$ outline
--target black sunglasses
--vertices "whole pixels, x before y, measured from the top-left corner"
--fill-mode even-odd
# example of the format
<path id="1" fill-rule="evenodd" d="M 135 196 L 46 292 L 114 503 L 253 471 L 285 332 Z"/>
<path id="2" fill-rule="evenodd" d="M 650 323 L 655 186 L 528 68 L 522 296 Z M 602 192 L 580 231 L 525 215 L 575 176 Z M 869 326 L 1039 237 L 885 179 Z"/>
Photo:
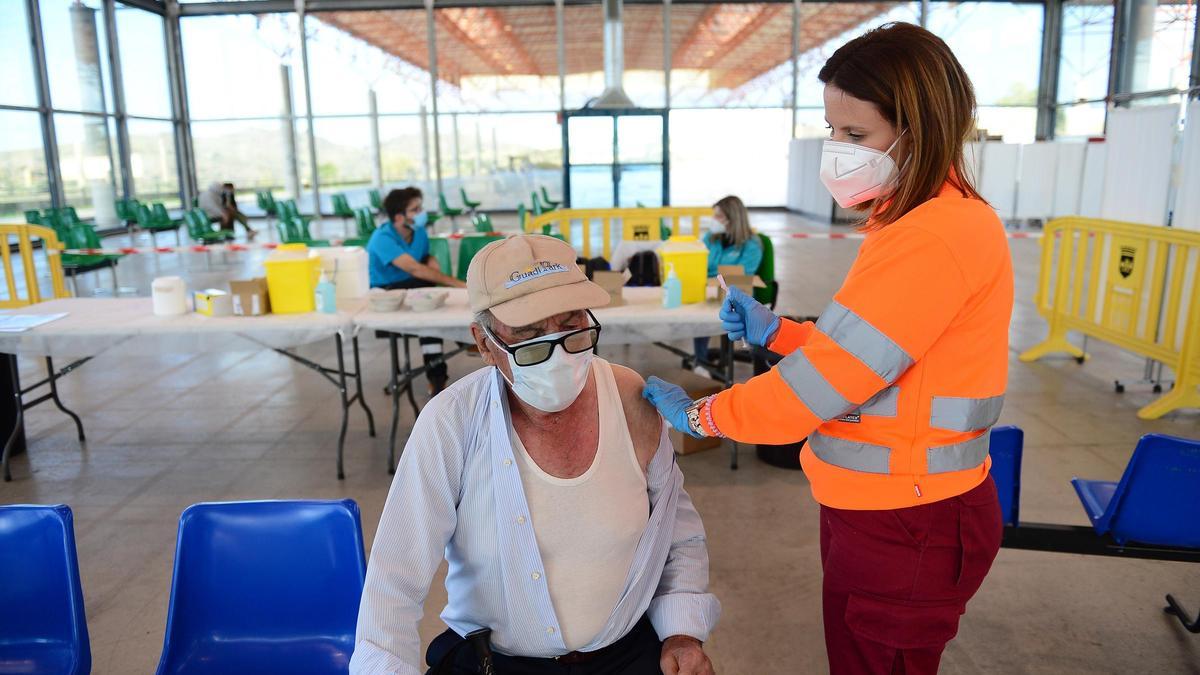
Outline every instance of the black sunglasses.
<path id="1" fill-rule="evenodd" d="M 496 344 L 512 355 L 514 362 L 519 366 L 532 366 L 545 362 L 551 357 L 555 346 L 559 346 L 568 354 L 578 354 L 595 348 L 602 327 L 590 310 L 585 310 L 594 325 L 570 332 L 551 340 L 538 340 L 526 342 L 514 347 L 505 343 L 496 336 L 494 332 L 485 326 L 483 328 Z"/>

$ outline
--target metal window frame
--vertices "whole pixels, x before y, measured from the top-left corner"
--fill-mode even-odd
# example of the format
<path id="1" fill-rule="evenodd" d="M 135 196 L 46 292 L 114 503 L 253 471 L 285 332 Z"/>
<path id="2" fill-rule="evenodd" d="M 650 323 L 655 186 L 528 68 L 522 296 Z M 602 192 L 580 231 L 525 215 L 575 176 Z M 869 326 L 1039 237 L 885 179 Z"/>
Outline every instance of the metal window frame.
<path id="1" fill-rule="evenodd" d="M 1063 0 L 1046 0 L 1044 7 L 1041 58 L 1037 98 L 1037 116 L 1035 124 L 1035 140 L 1048 141 L 1054 139 L 1056 128 L 1056 119 L 1058 107 L 1057 92 L 1061 61 Z"/>

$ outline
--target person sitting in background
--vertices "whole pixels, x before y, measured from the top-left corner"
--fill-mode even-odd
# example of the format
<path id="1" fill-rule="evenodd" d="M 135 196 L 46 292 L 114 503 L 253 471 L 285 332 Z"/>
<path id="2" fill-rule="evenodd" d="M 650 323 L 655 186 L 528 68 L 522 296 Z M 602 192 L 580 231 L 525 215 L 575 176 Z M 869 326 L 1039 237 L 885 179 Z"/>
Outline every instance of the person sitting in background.
<path id="1" fill-rule="evenodd" d="M 240 212 L 236 203 L 234 184 L 230 182 L 220 183 L 214 182 L 208 188 L 198 199 L 198 205 L 209 217 L 211 222 L 218 222 L 222 230 L 233 231 L 233 223 L 236 219 L 246 230 L 247 239 L 252 240 L 256 237 L 257 231 L 249 226 L 247 216 Z"/>
<path id="2" fill-rule="evenodd" d="M 383 201 L 383 207 L 388 219 L 388 225 L 376 229 L 368 241 L 370 287 L 388 289 L 409 289 L 434 286 L 465 287 L 464 282 L 441 273 L 437 260 L 430 257 L 428 236 L 425 230 L 427 214 L 423 209 L 423 194 L 416 186 L 390 191 Z M 421 337 L 420 342 L 431 396 L 445 388 L 448 378 L 447 366 L 442 358 L 443 346 L 440 339 Z"/>
<path id="3" fill-rule="evenodd" d="M 487 627 L 496 673 L 517 675 L 539 673 L 650 675 L 713 675 L 712 666 L 702 647 L 720 614 L 719 602 L 708 590 L 708 554 L 702 522 L 685 490 L 664 421 L 640 396 L 645 383 L 636 372 L 593 356 L 602 329 L 589 309 L 609 304 L 609 295 L 579 271 L 571 245 L 544 235 L 520 235 L 486 245 L 470 263 L 467 285 L 471 309 L 477 313 L 470 329 L 485 364 L 429 402 L 417 419 L 400 460 L 375 536 L 360 605 L 351 674 L 421 674 L 418 626 L 432 579 L 445 557 L 448 603 L 440 615 L 450 629 L 432 641 L 425 656 L 434 673 L 480 673 L 469 634 Z"/>
<path id="4" fill-rule="evenodd" d="M 741 265 L 746 275 L 755 275 L 763 259 L 763 247 L 757 236 L 750 228 L 748 212 L 740 198 L 731 195 L 720 199 L 713 207 L 714 224 L 702 240 L 708 249 L 708 278 L 716 277 L 720 266 Z M 705 377 L 713 377 L 704 364 L 708 361 L 709 337 L 699 337 L 694 340 L 694 372 Z"/>

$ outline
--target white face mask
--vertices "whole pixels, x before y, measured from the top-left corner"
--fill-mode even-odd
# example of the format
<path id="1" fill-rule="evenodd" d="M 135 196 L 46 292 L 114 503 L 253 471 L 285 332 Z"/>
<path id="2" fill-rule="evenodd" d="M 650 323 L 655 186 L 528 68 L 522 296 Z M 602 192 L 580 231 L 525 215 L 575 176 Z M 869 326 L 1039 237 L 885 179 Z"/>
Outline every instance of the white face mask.
<path id="1" fill-rule="evenodd" d="M 514 380 L 505 379 L 518 397 L 527 404 L 544 412 L 556 412 L 566 409 L 575 401 L 586 385 L 594 352 L 589 350 L 576 354 L 567 353 L 560 345 L 556 345 L 549 359 L 541 363 L 528 366 L 517 365 L 512 354 L 505 350 Z M 530 342 L 559 338 L 572 330 L 538 337 L 509 346 L 515 348 Z M 489 332 L 488 336 L 494 342 L 498 342 Z"/>
<path id="2" fill-rule="evenodd" d="M 726 228 L 725 224 L 720 221 L 713 219 L 709 224 L 709 232 L 714 235 L 721 235 L 726 233 Z"/>
<path id="3" fill-rule="evenodd" d="M 840 207 L 847 208 L 880 197 L 891 185 L 897 172 L 897 166 L 889 154 L 899 141 L 899 136 L 885 152 L 849 143 L 827 140 L 823 143 L 820 178 Z"/>

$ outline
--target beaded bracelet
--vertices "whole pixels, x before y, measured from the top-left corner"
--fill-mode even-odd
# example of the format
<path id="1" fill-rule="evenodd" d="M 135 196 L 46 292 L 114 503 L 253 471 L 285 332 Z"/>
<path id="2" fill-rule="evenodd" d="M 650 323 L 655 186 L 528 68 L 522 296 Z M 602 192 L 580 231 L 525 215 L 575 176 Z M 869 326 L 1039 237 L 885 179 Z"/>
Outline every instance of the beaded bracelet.
<path id="1" fill-rule="evenodd" d="M 719 430 L 715 424 L 712 414 L 712 405 L 715 395 L 711 395 L 706 397 L 702 405 L 702 409 L 705 415 L 705 420 L 707 424 L 707 428 L 712 431 L 714 436 L 718 438 L 726 438 L 726 435 Z"/>

